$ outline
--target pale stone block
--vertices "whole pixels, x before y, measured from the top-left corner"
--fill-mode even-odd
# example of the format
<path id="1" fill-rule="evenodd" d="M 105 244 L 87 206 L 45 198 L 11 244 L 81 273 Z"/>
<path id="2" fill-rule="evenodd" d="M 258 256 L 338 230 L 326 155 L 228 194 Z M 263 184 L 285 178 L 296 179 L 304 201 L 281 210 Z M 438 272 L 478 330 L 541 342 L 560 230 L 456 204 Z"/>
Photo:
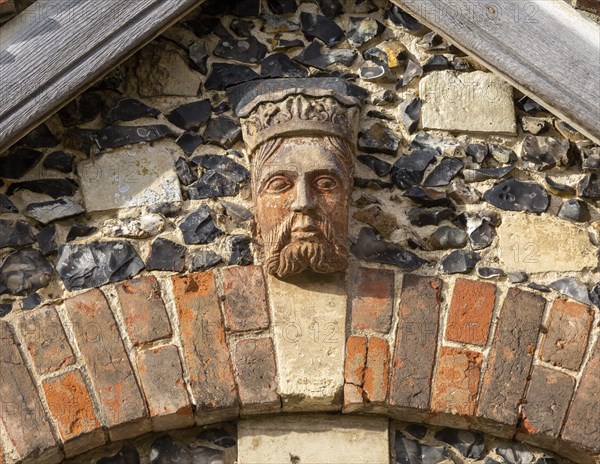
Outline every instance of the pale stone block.
<path id="1" fill-rule="evenodd" d="M 389 464 L 389 444 L 388 419 L 380 417 L 336 416 L 314 415 L 294 415 L 250 420 L 241 420 L 238 425 L 238 464 L 287 464 L 294 462 L 305 464 Z"/>
<path id="2" fill-rule="evenodd" d="M 279 392 L 283 400 L 284 409 L 322 409 L 330 405 L 333 410 L 341 407 L 344 380 L 343 375 L 347 295 L 344 274 L 321 275 L 306 273 L 282 281 L 269 275 L 268 285 L 272 308 L 272 322 L 279 379 Z"/>
<path id="3" fill-rule="evenodd" d="M 87 212 L 96 211 L 182 201 L 179 181 L 174 166 L 174 158 L 170 151 L 161 147 L 145 147 L 120 150 L 105 154 L 100 157 L 79 164 L 78 172 Z"/>
<path id="4" fill-rule="evenodd" d="M 423 101 L 422 112 L 422 125 L 424 129 L 435 129 L 451 131 L 504 133 L 511 134 L 516 134 L 516 125 L 514 105 L 512 96 L 513 90 L 511 86 L 503 80 L 491 73 L 480 71 L 465 73 L 459 73 L 452 71 L 431 72 L 420 80 L 420 95 Z"/>
<path id="5" fill-rule="evenodd" d="M 576 226 L 566 221 L 549 216 L 540 216 L 529 214 L 504 212 L 502 222 L 498 229 L 499 243 L 498 251 L 503 270 L 507 272 L 522 271 L 529 273 L 579 271 L 589 268 L 595 268 L 598 264 L 598 258 L 596 248 L 591 244 L 587 231 Z"/>

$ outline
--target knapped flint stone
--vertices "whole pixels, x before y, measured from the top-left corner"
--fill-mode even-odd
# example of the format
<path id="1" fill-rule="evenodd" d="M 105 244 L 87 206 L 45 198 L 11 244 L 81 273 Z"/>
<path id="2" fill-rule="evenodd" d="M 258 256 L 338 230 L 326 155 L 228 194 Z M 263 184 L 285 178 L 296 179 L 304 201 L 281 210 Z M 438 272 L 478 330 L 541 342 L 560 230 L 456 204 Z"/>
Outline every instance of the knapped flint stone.
<path id="1" fill-rule="evenodd" d="M 24 213 L 25 215 L 34 219 L 43 224 L 47 224 L 58 219 L 63 219 L 81 214 L 85 212 L 82 206 L 70 199 L 62 198 L 60 199 L 46 202 L 32 203 L 28 205 Z"/>
<path id="2" fill-rule="evenodd" d="M 98 460 L 96 464 L 140 464 L 140 459 L 139 454 L 136 448 L 131 445 L 127 444 L 116 454 L 112 456 L 102 458 Z"/>
<path id="3" fill-rule="evenodd" d="M 158 236 L 152 243 L 149 257 L 146 261 L 146 270 L 156 270 L 180 272 L 184 271 L 185 261 L 185 254 L 186 248 L 183 246 L 174 242 Z"/>
<path id="4" fill-rule="evenodd" d="M 41 296 L 37 293 L 34 292 L 22 300 L 21 301 L 21 309 L 26 310 L 31 310 L 41 304 L 42 300 Z"/>
<path id="5" fill-rule="evenodd" d="M 230 25 L 230 29 L 237 35 L 241 37 L 252 37 L 252 30 L 254 27 L 254 22 L 236 18 L 231 21 Z"/>
<path id="6" fill-rule="evenodd" d="M 0 194 L 0 213 L 19 213 L 18 209 L 12 202 L 7 195 L 3 194 Z"/>
<path id="7" fill-rule="evenodd" d="M 374 230 L 364 226 L 360 231 L 356 243 L 351 245 L 351 251 L 356 257 L 367 261 L 393 265 L 407 272 L 414 271 L 428 262 L 407 250 L 399 244 L 385 241 L 378 238 Z"/>
<path id="8" fill-rule="evenodd" d="M 589 298 L 593 305 L 594 305 L 599 308 L 600 308 L 600 284 L 596 284 L 590 291 L 589 294 Z"/>
<path id="9" fill-rule="evenodd" d="M 134 98 L 122 98 L 110 109 L 105 118 L 106 123 L 110 125 L 118 121 L 131 121 L 145 117 L 156 117 L 161 113 L 156 109 Z"/>
<path id="10" fill-rule="evenodd" d="M 56 146 L 61 142 L 50 130 L 46 124 L 41 124 L 29 133 L 15 144 L 16 147 L 39 148 L 51 148 Z"/>
<path id="11" fill-rule="evenodd" d="M 215 17 L 207 16 L 204 14 L 196 19 L 185 21 L 183 24 L 187 27 L 192 30 L 197 37 L 201 38 L 213 32 L 221 22 L 219 18 Z M 203 4 L 203 8 L 208 5 L 209 1 Z M 204 9 L 202 13 L 205 13 Z M 226 3 L 222 2 L 224 4 Z"/>
<path id="12" fill-rule="evenodd" d="M 406 61 L 406 66 L 403 75 L 402 80 L 398 83 L 397 88 L 398 90 L 398 85 L 400 86 L 399 89 L 409 84 L 415 78 L 423 75 L 423 69 L 418 63 L 410 59 Z"/>
<path id="13" fill-rule="evenodd" d="M 359 161 L 374 171 L 377 176 L 381 177 L 385 176 L 389 173 L 392 168 L 392 165 L 374 156 L 370 155 L 357 155 L 358 162 Z"/>
<path id="14" fill-rule="evenodd" d="M 422 185 L 432 187 L 448 185 L 453 178 L 464 168 L 464 162 L 458 158 L 449 158 L 445 157 L 441 161 L 426 178 Z"/>
<path id="15" fill-rule="evenodd" d="M 339 15 L 343 11 L 343 7 L 341 3 L 337 0 L 315 0 L 324 15 L 329 18 L 333 18 Z"/>
<path id="16" fill-rule="evenodd" d="M 515 166 L 507 166 L 499 168 L 492 168 L 470 169 L 465 169 L 462 171 L 462 175 L 466 182 L 479 182 L 491 179 L 502 179 L 515 170 Z"/>
<path id="17" fill-rule="evenodd" d="M 203 205 L 195 211 L 187 215 L 179 225 L 179 229 L 182 231 L 184 242 L 187 244 L 206 244 L 214 241 L 224 233 L 216 226 L 212 216 L 212 211 L 207 205 Z"/>
<path id="18" fill-rule="evenodd" d="M 220 204 L 225 208 L 227 217 L 228 217 L 232 220 L 236 227 L 240 227 L 243 223 L 250 220 L 253 216 L 252 211 L 245 207 L 241 205 L 231 202 L 225 201 L 221 201 Z"/>
<path id="19" fill-rule="evenodd" d="M 186 131 L 176 140 L 176 144 L 183 150 L 186 155 L 191 155 L 204 141 L 203 137 L 190 131 Z"/>
<path id="20" fill-rule="evenodd" d="M 275 15 L 265 12 L 260 16 L 263 20 L 263 24 L 261 30 L 267 34 L 271 34 L 278 35 L 282 33 L 300 31 L 300 24 L 284 17 L 279 15 Z M 303 46 L 305 44 L 299 39 L 295 39 L 301 41 Z"/>
<path id="21" fill-rule="evenodd" d="M 213 108 L 213 113 L 216 115 L 220 115 L 230 110 L 231 110 L 231 108 L 228 102 L 224 101 L 221 101 L 217 106 Z"/>
<path id="22" fill-rule="evenodd" d="M 521 182 L 513 178 L 509 178 L 493 187 L 485 192 L 483 197 L 485 201 L 501 209 L 512 211 L 527 211 L 537 213 L 545 212 L 549 205 L 550 199 L 548 194 L 543 188 L 536 184 Z"/>
<path id="23" fill-rule="evenodd" d="M 63 143 L 66 148 L 68 148 L 80 151 L 88 155 L 95 154 L 99 151 L 96 139 L 97 135 L 97 131 L 93 129 L 71 128 L 63 133 Z"/>
<path id="24" fill-rule="evenodd" d="M 230 13 L 235 16 L 242 17 L 257 17 L 260 13 L 260 0 L 238 0 L 234 2 L 230 2 L 231 6 Z"/>
<path id="25" fill-rule="evenodd" d="M 222 197 L 227 196 L 235 196 L 239 191 L 239 186 L 236 182 L 217 171 L 212 169 L 207 171 L 194 183 L 188 186 L 188 195 L 191 200 Z"/>
<path id="26" fill-rule="evenodd" d="M 551 290 L 548 286 L 535 283 L 536 282 L 532 282 L 528 284 L 527 287 L 541 292 L 547 293 L 551 291 Z"/>
<path id="27" fill-rule="evenodd" d="M 424 438 L 428 431 L 427 427 L 421 424 L 411 424 L 406 427 L 405 431 L 411 435 L 412 436 L 419 440 L 423 438 Z"/>
<path id="28" fill-rule="evenodd" d="M 425 62 L 422 67 L 424 72 L 428 72 L 441 70 L 449 68 L 449 61 L 445 56 L 441 55 L 434 55 L 429 58 Z"/>
<path id="29" fill-rule="evenodd" d="M 415 135 L 409 147 L 410 149 L 419 148 L 432 148 L 438 151 L 438 153 L 445 156 L 458 157 L 464 157 L 465 153 L 459 141 L 452 137 L 447 137 L 435 136 L 421 131 Z"/>
<path id="30" fill-rule="evenodd" d="M 50 169 L 54 169 L 64 173 L 69 173 L 73 171 L 75 159 L 75 156 L 69 153 L 62 151 L 57 151 L 51 153 L 47 155 L 43 162 L 43 167 Z"/>
<path id="31" fill-rule="evenodd" d="M 76 99 L 72 101 L 60 110 L 58 111 L 58 115 L 62 123 L 65 127 L 71 127 L 83 124 L 95 120 L 102 110 L 103 105 L 103 101 L 100 95 L 94 92 L 86 92 Z"/>
<path id="32" fill-rule="evenodd" d="M 419 35 L 427 30 L 427 28 L 410 15 L 402 10 L 397 5 L 391 5 L 389 9 L 385 11 L 385 19 L 390 21 L 394 26 L 411 33 Z"/>
<path id="33" fill-rule="evenodd" d="M 569 150 L 570 145 L 567 139 L 560 144 L 556 139 L 549 137 L 542 137 L 531 135 L 526 137 L 523 141 L 520 155 L 522 159 L 533 164 L 537 170 L 543 170 L 557 166 L 566 166 L 570 163 Z"/>
<path id="34" fill-rule="evenodd" d="M 533 454 L 526 450 L 522 444 L 514 443 L 503 444 L 497 447 L 495 451 L 499 455 L 503 458 L 506 464 L 530 464 L 533 460 L 534 457 Z"/>
<path id="35" fill-rule="evenodd" d="M 35 235 L 35 237 L 40 247 L 41 252 L 46 256 L 57 251 L 58 247 L 55 240 L 56 236 L 56 230 L 55 226 L 45 226 L 40 232 Z"/>
<path id="36" fill-rule="evenodd" d="M 301 53 L 293 58 L 296 61 L 307 66 L 311 66 L 322 70 L 326 70 L 331 65 L 335 63 L 340 63 L 345 66 L 351 66 L 354 62 L 358 54 L 357 51 L 349 49 L 340 49 L 328 50 L 322 53 L 322 45 L 315 40 L 308 45 Z"/>
<path id="37" fill-rule="evenodd" d="M 376 37 L 377 36 L 382 33 L 385 28 L 383 25 L 374 19 L 370 18 L 354 17 L 350 17 L 350 28 L 347 34 L 347 38 L 351 45 L 356 46 L 360 46 Z"/>
<path id="38" fill-rule="evenodd" d="M 297 8 L 296 0 L 268 0 L 267 4 L 272 13 L 278 15 L 284 14 L 295 13 Z"/>
<path id="39" fill-rule="evenodd" d="M 382 123 L 377 122 L 367 130 L 359 134 L 358 143 L 358 148 L 367 153 L 383 153 L 391 156 L 395 156 L 400 145 L 400 139 L 392 130 Z"/>
<path id="40" fill-rule="evenodd" d="M 56 268 L 66 288 L 70 291 L 96 287 L 131 278 L 144 269 L 144 263 L 130 243 L 125 241 L 107 241 L 101 242 L 97 241 L 88 243 L 68 243 L 59 247 Z"/>
<path id="41" fill-rule="evenodd" d="M 185 130 L 196 130 L 203 124 L 210 119 L 211 113 L 211 107 L 210 100 L 207 99 L 199 101 L 193 102 L 182 105 L 176 108 L 168 115 L 167 119 L 173 124 Z"/>
<path id="42" fill-rule="evenodd" d="M 222 260 L 221 256 L 212 251 L 208 250 L 208 251 L 201 250 L 196 252 L 192 258 L 191 269 L 193 271 L 201 271 L 212 267 L 220 263 Z"/>
<path id="43" fill-rule="evenodd" d="M 460 250 L 456 250 L 442 258 L 441 267 L 442 271 L 448 274 L 461 273 L 467 273 L 473 270 L 480 258 L 477 253 Z"/>
<path id="44" fill-rule="evenodd" d="M 91 235 L 98 231 L 98 228 L 93 226 L 89 226 L 85 224 L 76 223 L 71 226 L 68 233 L 66 238 L 66 242 L 70 242 L 78 238 L 90 236 Z"/>
<path id="45" fill-rule="evenodd" d="M 418 204 L 423 206 L 430 207 L 440 206 L 453 208 L 454 206 L 448 197 L 447 192 L 445 191 L 440 191 L 415 185 L 415 186 L 409 188 L 403 195 Z"/>
<path id="46" fill-rule="evenodd" d="M 388 81 L 393 81 L 393 75 L 392 77 L 383 66 L 377 65 L 370 66 L 362 66 L 359 70 L 359 77 L 364 80 L 371 81 L 379 81 L 383 82 Z"/>
<path id="47" fill-rule="evenodd" d="M 203 135 L 206 141 L 212 142 L 224 148 L 228 148 L 230 147 L 241 139 L 242 135 L 241 127 L 238 122 L 227 116 L 219 116 L 210 120 Z"/>
<path id="48" fill-rule="evenodd" d="M 379 179 L 369 179 L 354 177 L 354 187 L 359 188 L 366 188 L 374 190 L 392 189 L 395 185 L 389 182 L 385 182 Z"/>
<path id="49" fill-rule="evenodd" d="M 421 448 L 418 441 L 409 439 L 405 437 L 396 430 L 394 443 L 395 457 L 395 464 L 421 464 Z"/>
<path id="50" fill-rule="evenodd" d="M 481 277 L 485 279 L 487 279 L 504 276 L 505 274 L 503 270 L 498 268 L 485 267 L 481 267 L 477 269 L 477 274 Z"/>
<path id="51" fill-rule="evenodd" d="M 253 261 L 252 255 L 250 247 L 251 241 L 250 237 L 240 235 L 236 235 L 229 238 L 227 242 L 227 247 L 230 251 L 229 256 L 228 265 L 237 265 L 244 266 L 251 265 Z"/>
<path id="52" fill-rule="evenodd" d="M 484 438 L 482 434 L 465 430 L 461 430 L 445 428 L 435 433 L 435 439 L 448 444 L 459 451 L 464 457 L 475 459 L 479 459 L 482 455 L 484 451 Z"/>
<path id="53" fill-rule="evenodd" d="M 302 40 L 298 39 L 289 40 L 283 39 L 278 39 L 276 43 L 273 47 L 274 50 L 285 50 L 296 47 L 302 47 L 304 46 L 304 42 Z"/>
<path id="54" fill-rule="evenodd" d="M 499 145 L 491 144 L 489 147 L 489 151 L 492 156 L 498 163 L 503 164 L 507 164 L 516 160 L 516 156 L 513 150 Z"/>
<path id="55" fill-rule="evenodd" d="M 467 234 L 462 230 L 448 226 L 442 226 L 435 231 L 429 238 L 427 242 L 431 249 L 436 250 L 442 250 L 459 248 L 463 248 L 467 243 Z"/>
<path id="56" fill-rule="evenodd" d="M 216 56 L 229 60 L 253 64 L 259 63 L 266 55 L 267 51 L 267 47 L 262 43 L 258 41 L 254 36 L 249 38 L 238 39 L 230 38 L 222 38 L 214 49 L 213 54 Z"/>
<path id="57" fill-rule="evenodd" d="M 138 127 L 126 126 L 112 126 L 99 130 L 96 136 L 97 144 L 101 150 L 120 147 L 126 145 L 144 142 L 150 142 L 170 136 L 176 135 L 167 125 L 147 125 Z"/>
<path id="58" fill-rule="evenodd" d="M 585 222 L 589 220 L 590 216 L 587 204 L 579 200 L 575 199 L 565 200 L 561 206 L 557 214 L 560 218 L 569 220 L 575 222 Z"/>
<path id="59" fill-rule="evenodd" d="M 214 63 L 205 85 L 206 90 L 224 90 L 229 87 L 260 78 L 260 76 L 253 70 L 246 66 L 226 63 Z"/>
<path id="60" fill-rule="evenodd" d="M 40 251 L 32 248 L 26 248 L 13 252 L 7 256 L 0 267 L 0 294 L 5 294 L 7 293 L 20 296 L 24 296 L 36 291 L 41 288 L 46 287 L 49 283 L 53 268 Z"/>
<path id="61" fill-rule="evenodd" d="M 369 110 L 367 113 L 367 117 L 372 117 L 385 120 L 388 121 L 393 121 L 394 119 L 395 118 L 381 111 L 375 110 Z"/>
<path id="62" fill-rule="evenodd" d="M 10 303 L 1 303 L 0 306 L 0 318 L 4 317 L 9 314 L 12 310 L 12 304 Z"/>
<path id="63" fill-rule="evenodd" d="M 447 462 L 453 462 L 450 458 L 450 453 L 443 447 L 435 447 L 422 444 L 421 447 L 421 464 L 435 464 Z"/>
<path id="64" fill-rule="evenodd" d="M 477 163 L 482 163 L 488 155 L 489 151 L 487 145 L 477 143 L 473 144 L 469 144 L 466 148 L 466 154 L 470 157 Z"/>
<path id="65" fill-rule="evenodd" d="M 48 195 L 55 199 L 66 196 L 74 196 L 78 186 L 72 179 L 39 179 L 41 180 L 24 181 L 11 184 L 8 188 L 6 194 L 11 195 L 20 190 L 28 190 L 34 192 Z"/>
<path id="66" fill-rule="evenodd" d="M 294 61 L 288 56 L 282 53 L 274 53 L 261 61 L 261 78 L 301 78 L 308 77 L 308 70 L 304 67 Z"/>
<path id="67" fill-rule="evenodd" d="M 398 113 L 401 121 L 405 127 L 408 133 L 411 134 L 417 129 L 421 112 L 422 103 L 420 97 L 412 97 L 400 105 L 398 109 Z"/>
<path id="68" fill-rule="evenodd" d="M 410 155 L 400 157 L 393 166 L 390 173 L 392 182 L 402 189 L 407 189 L 415 185 L 420 183 L 423 178 L 424 173 L 427 168 L 434 160 L 437 152 L 431 149 L 422 149 L 413 151 Z"/>
<path id="69" fill-rule="evenodd" d="M 236 445 L 237 441 L 236 437 L 226 431 L 225 429 L 221 428 L 216 429 L 208 429 L 203 431 L 196 436 L 199 440 L 207 441 L 216 445 L 223 448 L 230 448 Z"/>
<path id="70" fill-rule="evenodd" d="M 586 147 L 580 148 L 580 153 L 582 164 L 582 168 L 585 172 L 590 171 L 600 171 L 600 146 L 594 146 L 592 147 Z"/>
<path id="71" fill-rule="evenodd" d="M 589 305 L 591 304 L 587 287 L 578 279 L 573 277 L 567 277 L 554 281 L 548 286 L 562 294 L 582 303 Z"/>
<path id="72" fill-rule="evenodd" d="M 248 181 L 250 177 L 250 173 L 245 167 L 226 157 L 221 155 L 203 155 L 192 158 L 192 162 L 205 169 L 211 169 L 221 173 L 233 180 L 237 182 L 244 182 Z"/>
<path id="73" fill-rule="evenodd" d="M 577 186 L 577 193 L 579 197 L 583 198 L 596 199 L 600 198 L 600 173 L 593 172 L 585 175 L 579 182 Z"/>
<path id="74" fill-rule="evenodd" d="M 528 279 L 528 275 L 524 272 L 520 271 L 515 271 L 517 272 L 511 272 L 506 275 L 511 283 L 520 283 L 524 282 Z"/>
<path id="75" fill-rule="evenodd" d="M 196 41 L 188 47 L 188 56 L 191 62 L 191 68 L 196 70 L 205 76 L 208 72 L 207 63 L 209 55 L 206 49 L 206 44 L 201 41 Z"/>
<path id="76" fill-rule="evenodd" d="M 176 217 L 180 212 L 182 208 L 181 203 L 169 202 L 164 203 L 160 203 L 155 205 L 148 205 L 148 213 L 153 214 L 159 214 L 169 218 Z"/>
<path id="77" fill-rule="evenodd" d="M 0 219 L 0 248 L 12 247 L 15 248 L 34 243 L 34 239 L 32 230 L 29 224 L 25 221 L 13 220 L 6 220 Z"/>
<path id="78" fill-rule="evenodd" d="M 151 447 L 150 454 L 150 464 L 218 464 L 224 462 L 224 451 L 201 446 L 194 447 L 186 445 L 178 441 L 167 435 L 156 438 Z"/>
<path id="79" fill-rule="evenodd" d="M 486 219 L 483 219 L 480 225 L 470 232 L 469 236 L 473 250 L 478 250 L 483 249 L 491 245 L 496 235 L 496 231 L 494 226 L 491 222 Z"/>
<path id="80" fill-rule="evenodd" d="M 181 183 L 186 186 L 196 181 L 197 180 L 197 176 L 190 168 L 185 158 L 181 157 L 175 162 L 175 169 Z"/>
<path id="81" fill-rule="evenodd" d="M 411 208 L 407 214 L 409 221 L 412 225 L 419 227 L 433 225 L 437 226 L 441 221 L 451 219 L 453 212 L 450 208 L 439 207 L 437 208 L 426 209 L 418 208 Z"/>
<path id="82" fill-rule="evenodd" d="M 0 157 L 0 177 L 7 179 L 17 179 L 21 177 L 29 171 L 40 161 L 43 156 L 43 153 L 39 151 L 27 148 L 17 147 L 17 148 L 10 150 L 7 156 Z"/>
<path id="83" fill-rule="evenodd" d="M 540 112 L 547 112 L 547 110 L 542 106 L 530 98 L 525 96 L 516 102 L 517 107 L 528 113 L 532 114 Z"/>
<path id="84" fill-rule="evenodd" d="M 421 37 L 417 42 L 417 47 L 423 50 L 428 51 L 447 51 L 451 49 L 451 45 L 446 41 L 440 35 L 435 32 L 429 32 Z"/>
<path id="85" fill-rule="evenodd" d="M 307 12 L 303 12 L 299 15 L 303 33 L 308 40 L 317 39 L 321 40 L 326 45 L 330 47 L 344 39 L 344 31 L 331 19 L 324 16 L 313 14 Z"/>

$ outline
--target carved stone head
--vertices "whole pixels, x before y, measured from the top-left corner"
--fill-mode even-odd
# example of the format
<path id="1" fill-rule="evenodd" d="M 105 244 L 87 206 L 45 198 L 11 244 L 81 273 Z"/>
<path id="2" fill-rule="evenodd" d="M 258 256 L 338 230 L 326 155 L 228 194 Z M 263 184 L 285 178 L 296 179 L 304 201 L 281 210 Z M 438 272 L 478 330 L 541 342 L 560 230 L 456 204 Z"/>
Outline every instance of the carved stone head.
<path id="1" fill-rule="evenodd" d="M 250 152 L 253 196 L 255 208 L 255 239 L 262 248 L 265 266 L 269 273 L 278 277 L 285 277 L 309 270 L 321 273 L 343 271 L 348 265 L 348 215 L 353 173 L 362 89 L 336 78 L 304 79 L 277 79 L 246 84 L 230 91 L 229 97 L 241 119 L 244 140 Z"/>

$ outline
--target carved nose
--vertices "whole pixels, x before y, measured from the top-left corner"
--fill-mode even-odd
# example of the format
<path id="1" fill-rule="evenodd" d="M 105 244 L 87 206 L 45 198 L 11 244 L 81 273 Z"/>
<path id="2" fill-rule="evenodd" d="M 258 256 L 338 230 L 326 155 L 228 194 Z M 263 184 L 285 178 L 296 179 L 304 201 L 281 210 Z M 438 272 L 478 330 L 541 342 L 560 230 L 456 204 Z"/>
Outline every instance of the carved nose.
<path id="1" fill-rule="evenodd" d="M 315 207 L 314 201 L 312 195 L 307 187 L 304 182 L 298 182 L 296 189 L 296 197 L 292 205 L 292 210 L 295 212 L 306 212 L 314 209 Z"/>

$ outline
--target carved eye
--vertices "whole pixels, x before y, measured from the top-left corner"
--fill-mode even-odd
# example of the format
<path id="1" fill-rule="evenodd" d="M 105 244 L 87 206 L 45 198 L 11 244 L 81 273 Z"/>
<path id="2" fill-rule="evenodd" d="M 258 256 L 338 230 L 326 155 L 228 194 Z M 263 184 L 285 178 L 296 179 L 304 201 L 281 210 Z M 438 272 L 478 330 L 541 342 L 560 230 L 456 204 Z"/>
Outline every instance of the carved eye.
<path id="1" fill-rule="evenodd" d="M 282 176 L 278 176 L 273 178 L 267 183 L 266 187 L 266 191 L 270 193 L 282 193 L 292 187 L 292 184 L 290 180 Z"/>
<path id="2" fill-rule="evenodd" d="M 334 189 L 338 186 L 338 183 L 334 178 L 326 176 L 322 176 L 322 177 L 317 178 L 314 183 L 315 187 L 320 190 L 324 191 L 328 191 Z"/>

